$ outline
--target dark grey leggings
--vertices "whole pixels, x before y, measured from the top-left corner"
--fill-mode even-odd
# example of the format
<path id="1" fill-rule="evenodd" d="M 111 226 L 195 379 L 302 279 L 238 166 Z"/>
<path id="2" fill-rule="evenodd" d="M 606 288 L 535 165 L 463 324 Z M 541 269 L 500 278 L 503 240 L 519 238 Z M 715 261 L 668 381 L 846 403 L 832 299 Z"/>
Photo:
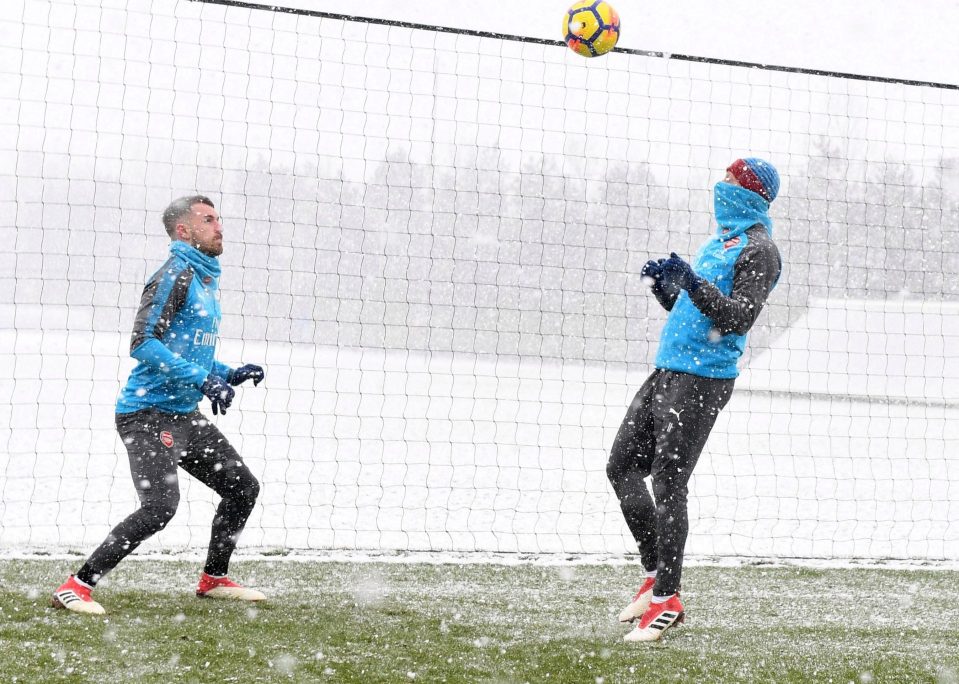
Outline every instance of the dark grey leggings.
<path id="1" fill-rule="evenodd" d="M 619 500 L 627 524 L 638 546 L 642 563 L 647 571 L 658 570 L 654 595 L 665 596 L 676 592 L 680 585 L 685 542 L 688 534 L 687 487 L 690 477 L 718 415 L 730 398 L 735 380 L 706 378 L 689 374 L 657 369 L 646 380 L 631 404 L 614 441 L 607 467 L 607 475 Z M 644 481 L 652 475 L 652 496 Z"/>
<path id="2" fill-rule="evenodd" d="M 259 483 L 221 432 L 198 411 L 187 414 L 170 414 L 152 410 L 146 410 L 133 413 L 116 415 L 116 427 L 128 451 L 132 477 L 141 506 L 113 529 L 104 541 L 91 555 L 77 574 L 80 580 L 93 585 L 145 540 L 165 527 L 175 514 L 179 503 L 178 466 L 215 491 L 221 498 L 214 518 L 205 571 L 212 575 L 225 575 L 238 538 L 252 510 L 259 492 Z"/>

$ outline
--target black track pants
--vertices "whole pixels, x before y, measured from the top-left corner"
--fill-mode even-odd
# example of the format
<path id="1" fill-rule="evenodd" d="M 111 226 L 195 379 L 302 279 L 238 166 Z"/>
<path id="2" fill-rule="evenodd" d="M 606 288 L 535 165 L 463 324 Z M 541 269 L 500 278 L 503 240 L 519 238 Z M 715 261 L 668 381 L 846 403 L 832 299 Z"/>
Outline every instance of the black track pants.
<path id="1" fill-rule="evenodd" d="M 215 491 L 221 498 L 214 518 L 205 571 L 212 575 L 225 575 L 237 540 L 254 506 L 259 490 L 259 483 L 221 432 L 198 411 L 187 414 L 170 414 L 152 410 L 116 415 L 116 427 L 128 451 L 132 477 L 140 502 L 140 508 L 118 524 L 89 558 L 77 574 L 78 579 L 93 585 L 145 540 L 166 526 L 176 512 L 179 503 L 178 466 Z"/>
<path id="2" fill-rule="evenodd" d="M 689 374 L 657 369 L 646 380 L 631 404 L 614 441 L 607 467 L 607 475 L 619 500 L 627 525 L 636 541 L 644 567 L 649 571 L 658 570 L 654 594 L 663 596 L 675 593 L 680 585 L 684 549 L 688 530 L 687 496 L 689 479 L 717 417 L 731 396 L 735 380 L 706 378 Z M 643 479 L 652 475 L 652 496 Z"/>

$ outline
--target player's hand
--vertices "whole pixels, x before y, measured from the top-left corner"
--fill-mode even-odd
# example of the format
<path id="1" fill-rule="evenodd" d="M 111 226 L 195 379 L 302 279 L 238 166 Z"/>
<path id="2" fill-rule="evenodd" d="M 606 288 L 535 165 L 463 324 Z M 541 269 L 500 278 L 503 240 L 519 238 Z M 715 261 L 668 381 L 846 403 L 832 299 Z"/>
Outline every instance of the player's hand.
<path id="1" fill-rule="evenodd" d="M 662 265 L 667 260 L 663 258 L 658 260 L 648 260 L 641 270 L 641 277 L 647 285 L 652 286 L 662 277 Z"/>
<path id="2" fill-rule="evenodd" d="M 691 266 L 674 252 L 663 262 L 661 268 L 661 278 L 666 281 L 690 292 L 694 292 L 702 282 L 702 279 L 696 274 Z"/>
<path id="3" fill-rule="evenodd" d="M 229 408 L 235 395 L 235 391 L 223 378 L 210 373 L 200 388 L 201 392 L 210 400 L 214 415 L 226 413 L 226 409 Z"/>
<path id="4" fill-rule="evenodd" d="M 228 379 L 229 384 L 235 386 L 239 385 L 252 378 L 254 386 L 258 385 L 265 377 L 265 371 L 261 366 L 253 364 L 246 364 L 231 372 Z"/>

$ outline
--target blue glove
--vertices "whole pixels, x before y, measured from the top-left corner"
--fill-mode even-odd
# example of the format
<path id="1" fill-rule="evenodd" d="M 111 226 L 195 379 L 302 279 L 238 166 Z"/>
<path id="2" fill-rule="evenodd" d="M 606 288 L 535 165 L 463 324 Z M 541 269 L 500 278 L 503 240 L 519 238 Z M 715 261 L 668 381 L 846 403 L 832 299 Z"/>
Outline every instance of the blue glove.
<path id="1" fill-rule="evenodd" d="M 694 271 L 691 266 L 674 252 L 663 262 L 661 268 L 661 279 L 689 292 L 695 292 L 703 281 Z"/>
<path id="2" fill-rule="evenodd" d="M 657 260 L 648 260 L 641 270 L 641 278 L 651 278 L 654 282 L 658 282 L 662 275 L 662 266 L 666 259 L 661 259 Z"/>
<path id="3" fill-rule="evenodd" d="M 227 379 L 230 385 L 236 386 L 241 384 L 247 380 L 252 378 L 254 386 L 258 385 L 265 377 L 265 372 L 262 367 L 254 364 L 246 364 L 232 371 Z"/>
<path id="4" fill-rule="evenodd" d="M 211 402 L 214 415 L 220 413 L 225 414 L 228 407 L 230 406 L 235 395 L 235 390 L 222 378 L 214 374 L 210 373 L 200 388 L 201 391 Z"/>

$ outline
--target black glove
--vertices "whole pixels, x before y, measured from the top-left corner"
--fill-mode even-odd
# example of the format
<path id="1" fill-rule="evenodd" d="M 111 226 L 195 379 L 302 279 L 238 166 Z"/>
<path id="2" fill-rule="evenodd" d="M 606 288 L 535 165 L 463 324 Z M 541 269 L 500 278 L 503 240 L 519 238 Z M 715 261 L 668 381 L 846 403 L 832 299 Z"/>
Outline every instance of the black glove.
<path id="1" fill-rule="evenodd" d="M 641 278 L 648 278 L 654 281 L 654 284 L 659 281 L 662 275 L 662 266 L 666 260 L 665 258 L 657 260 L 648 260 L 641 270 Z"/>
<path id="2" fill-rule="evenodd" d="M 665 281 L 690 292 L 695 292 L 698 287 L 702 283 L 702 279 L 697 275 L 689 264 L 674 252 L 662 263 L 660 278 Z"/>
<path id="3" fill-rule="evenodd" d="M 239 385 L 251 378 L 255 387 L 265 378 L 265 372 L 262 367 L 254 364 L 246 364 L 230 372 L 228 379 L 229 384 L 235 386 Z"/>
<path id="4" fill-rule="evenodd" d="M 210 373 L 200 388 L 201 391 L 211 402 L 214 415 L 220 413 L 225 414 L 228 407 L 230 406 L 235 395 L 235 390 L 222 378 Z"/>

